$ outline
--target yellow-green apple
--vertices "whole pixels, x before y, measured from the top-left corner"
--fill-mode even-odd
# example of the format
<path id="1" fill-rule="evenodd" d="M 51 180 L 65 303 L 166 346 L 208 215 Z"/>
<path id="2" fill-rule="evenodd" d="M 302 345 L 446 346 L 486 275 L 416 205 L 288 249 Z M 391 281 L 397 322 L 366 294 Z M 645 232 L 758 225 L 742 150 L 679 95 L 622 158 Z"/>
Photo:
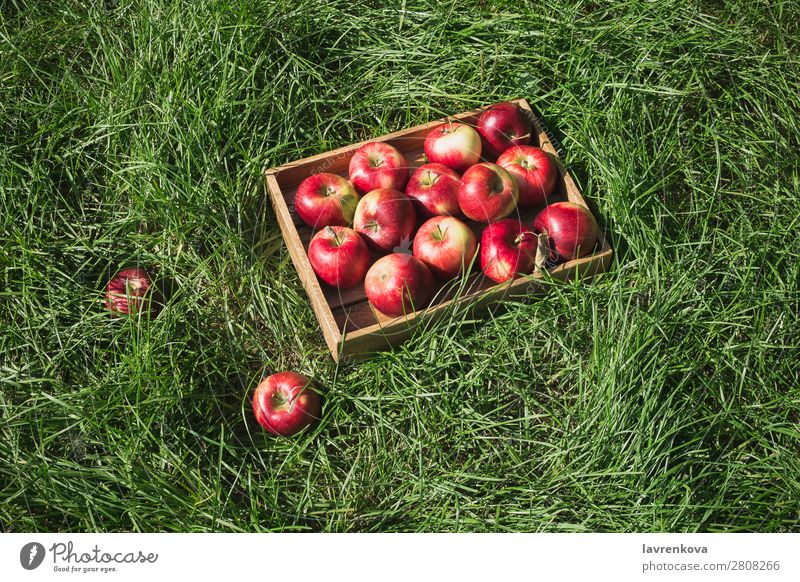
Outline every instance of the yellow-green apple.
<path id="1" fill-rule="evenodd" d="M 497 164 L 505 169 L 514 176 L 519 188 L 519 195 L 518 206 L 523 207 L 534 207 L 546 204 L 548 198 L 554 191 L 558 174 L 556 163 L 550 155 L 540 148 L 524 145 L 512 147 L 504 151 L 497 160 Z"/>
<path id="2" fill-rule="evenodd" d="M 518 186 L 512 175 L 506 170 L 495 164 L 484 162 L 471 167 L 463 174 L 458 196 L 459 205 L 464 215 L 473 220 L 484 222 L 492 222 L 506 217 L 515 209 L 519 194 Z"/>
<path id="3" fill-rule="evenodd" d="M 349 164 L 349 178 L 359 192 L 363 194 L 379 188 L 388 188 L 402 191 L 408 179 L 408 162 L 402 153 L 394 147 L 384 142 L 368 142 L 354 152 Z"/>
<path id="4" fill-rule="evenodd" d="M 482 233 L 480 259 L 481 269 L 489 278 L 498 283 L 502 283 L 521 274 L 529 274 L 534 270 L 538 238 L 527 226 L 517 219 L 506 219 L 488 225 Z"/>
<path id="5" fill-rule="evenodd" d="M 294 206 L 298 215 L 311 229 L 319 229 L 329 226 L 347 226 L 352 223 L 359 196 L 352 184 L 344 178 L 335 174 L 327 173 L 319 173 L 311 176 L 302 181 L 296 192 L 294 200 Z"/>
<path id="6" fill-rule="evenodd" d="M 370 268 L 365 278 L 365 293 L 371 305 L 380 312 L 391 317 L 398 317 L 409 314 L 426 306 L 432 297 L 434 288 L 434 278 L 427 266 L 418 259 L 407 253 L 393 253 L 377 260 Z"/>
<path id="7" fill-rule="evenodd" d="M 270 433 L 277 436 L 292 436 L 319 419 L 321 415 L 321 401 L 312 381 L 305 376 L 294 372 L 280 372 L 267 377 L 257 386 L 253 397 L 252 406 L 255 417 L 259 424 Z"/>
<path id="8" fill-rule="evenodd" d="M 491 106 L 480 114 L 478 121 L 477 128 L 481 137 L 484 159 L 494 159 L 511 146 L 528 144 L 531 138 L 532 128 L 532 119 L 529 113 L 512 102 L 504 102 Z"/>
<path id="9" fill-rule="evenodd" d="M 159 302 L 161 298 L 160 294 L 153 284 L 148 272 L 144 268 L 135 267 L 121 269 L 108 283 L 106 287 L 106 307 L 115 315 L 134 315 L 139 314 L 153 317 L 157 315 L 161 306 Z"/>
<path id="10" fill-rule="evenodd" d="M 536 217 L 533 224 L 534 230 L 538 233 L 546 233 L 550 240 L 551 258 L 566 261 L 586 255 L 593 251 L 600 235 L 600 229 L 592 214 L 586 207 L 570 202 L 559 202 L 550 205 L 543 209 Z"/>
<path id="11" fill-rule="evenodd" d="M 319 278 L 330 286 L 342 289 L 348 289 L 362 281 L 368 269 L 370 260 L 369 251 L 366 244 L 360 235 L 350 228 L 338 226 L 328 226 L 316 233 L 310 243 L 308 251 L 309 259 L 313 269 Z"/>
<path id="12" fill-rule="evenodd" d="M 413 256 L 421 260 L 439 280 L 452 279 L 469 268 L 476 251 L 477 243 L 475 235 L 469 227 L 457 218 L 446 216 L 437 216 L 426 221 L 418 230 L 414 238 L 413 247 Z"/>
<path id="13" fill-rule="evenodd" d="M 479 162 L 481 158 L 481 144 L 480 137 L 474 128 L 464 124 L 455 122 L 447 122 L 433 129 L 427 136 L 424 142 L 424 152 L 429 163 L 440 163 L 458 172 L 462 173 L 471 166 Z"/>
<path id="14" fill-rule="evenodd" d="M 459 174 L 447 166 L 437 163 L 428 163 L 417 168 L 411 176 L 406 187 L 405 194 L 411 198 L 418 216 L 422 219 L 440 215 L 460 216 L 461 212 L 458 203 L 458 192 L 461 183 Z"/>
<path id="15" fill-rule="evenodd" d="M 416 224 L 416 216 L 411 200 L 400 191 L 388 188 L 381 188 L 372 191 L 362 197 L 356 209 L 353 227 L 356 231 L 365 237 L 368 245 L 378 252 L 390 252 L 398 248 L 410 248 L 410 243 Z"/>

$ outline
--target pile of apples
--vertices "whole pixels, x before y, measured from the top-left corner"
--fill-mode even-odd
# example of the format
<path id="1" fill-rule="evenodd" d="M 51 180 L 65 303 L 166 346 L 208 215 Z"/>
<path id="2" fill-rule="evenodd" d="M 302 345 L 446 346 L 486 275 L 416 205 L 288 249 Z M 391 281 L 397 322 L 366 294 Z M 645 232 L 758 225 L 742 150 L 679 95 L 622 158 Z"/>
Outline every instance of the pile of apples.
<path id="1" fill-rule="evenodd" d="M 297 188 L 293 206 L 301 219 L 316 232 L 308 248 L 309 261 L 320 280 L 334 288 L 347 289 L 362 283 L 371 306 L 391 318 L 405 315 L 428 305 L 437 286 L 468 271 L 478 250 L 477 236 L 464 219 L 489 225 L 482 229 L 479 260 L 482 273 L 499 284 L 535 269 L 537 248 L 544 240 L 548 261 L 567 261 L 593 252 L 600 228 L 587 208 L 570 202 L 558 202 L 545 206 L 556 185 L 558 172 L 555 160 L 543 150 L 529 145 L 533 128 L 531 117 L 514 103 L 504 102 L 482 111 L 476 127 L 456 122 L 446 122 L 433 129 L 424 140 L 425 163 L 409 175 L 407 160 L 399 150 L 384 142 L 368 142 L 355 151 L 349 165 L 349 179 L 328 172 L 307 177 Z M 516 208 L 532 209 L 544 206 L 530 225 L 509 217 Z"/>

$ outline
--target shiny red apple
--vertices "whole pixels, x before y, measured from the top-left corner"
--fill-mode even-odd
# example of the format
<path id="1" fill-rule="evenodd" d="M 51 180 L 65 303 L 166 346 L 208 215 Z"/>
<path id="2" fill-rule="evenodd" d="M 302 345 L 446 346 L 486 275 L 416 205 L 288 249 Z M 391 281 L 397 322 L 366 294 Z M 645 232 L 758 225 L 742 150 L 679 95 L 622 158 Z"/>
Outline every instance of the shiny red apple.
<path id="1" fill-rule="evenodd" d="M 534 207 L 546 204 L 548 198 L 554 191 L 558 174 L 557 166 L 553 158 L 545 151 L 536 147 L 524 145 L 520 146 L 514 146 L 504 151 L 497 160 L 497 164 L 505 169 L 514 176 L 519 188 L 519 195 L 518 206 L 523 207 Z"/>
<path id="2" fill-rule="evenodd" d="M 359 192 L 363 194 L 379 188 L 388 188 L 402 191 L 408 179 L 408 162 L 402 153 L 394 147 L 384 142 L 368 142 L 354 152 L 349 164 L 349 178 Z"/>
<path id="3" fill-rule="evenodd" d="M 144 268 L 135 267 L 120 270 L 108 283 L 106 287 L 106 306 L 114 315 L 134 315 L 138 313 L 147 316 L 156 316 L 160 310 L 160 295 L 154 286 L 148 273 Z"/>
<path id="4" fill-rule="evenodd" d="M 537 246 L 537 237 L 529 228 L 517 219 L 506 219 L 488 225 L 483 231 L 481 241 L 480 263 L 483 271 L 489 278 L 498 283 L 502 283 L 523 274 L 528 274 L 534 271 Z"/>
<path id="5" fill-rule="evenodd" d="M 592 214 L 586 207 L 570 202 L 558 202 L 548 206 L 537 215 L 533 223 L 534 230 L 538 233 L 545 233 L 549 236 L 551 249 L 557 260 L 566 261 L 590 254 L 594 249 L 600 235 L 600 229 Z"/>
<path id="6" fill-rule="evenodd" d="M 469 227 L 457 218 L 446 216 L 437 216 L 426 221 L 418 230 L 414 238 L 413 249 L 413 256 L 421 260 L 439 280 L 446 280 L 454 278 L 469 268 L 476 251 L 477 243 L 475 235 Z"/>
<path id="7" fill-rule="evenodd" d="M 458 191 L 461 185 L 459 173 L 446 166 L 438 163 L 430 163 L 420 166 L 411 176 L 405 190 L 406 195 L 412 200 L 418 217 L 423 219 L 441 215 L 460 216 L 461 212 L 458 202 Z"/>
<path id="8" fill-rule="evenodd" d="M 341 289 L 348 289 L 362 281 L 368 269 L 370 261 L 369 251 L 366 244 L 360 235 L 350 228 L 338 226 L 328 226 L 315 234 L 309 245 L 308 254 L 310 262 L 314 271 L 320 279 L 329 285 Z"/>
<path id="9" fill-rule="evenodd" d="M 532 128 L 532 118 L 529 112 L 510 102 L 504 102 L 492 106 L 480 114 L 478 121 L 477 128 L 481 137 L 485 159 L 494 159 L 512 146 L 528 144 L 531 138 Z"/>
<path id="10" fill-rule="evenodd" d="M 484 222 L 492 222 L 506 217 L 515 209 L 519 194 L 518 186 L 512 175 L 506 170 L 496 164 L 488 163 L 480 163 L 469 168 L 462 177 L 460 190 L 458 196 L 459 205 L 464 215 L 473 220 Z"/>
<path id="11" fill-rule="evenodd" d="M 398 248 L 409 249 L 416 224 L 416 216 L 412 203 L 408 197 L 398 190 L 386 188 L 381 188 L 368 193 L 360 200 L 355 213 L 353 228 L 364 237 L 369 246 L 378 252 L 391 252 Z"/>
<path id="12" fill-rule="evenodd" d="M 424 142 L 424 151 L 428 162 L 442 164 L 460 173 L 464 172 L 471 166 L 479 162 L 481 158 L 481 143 L 479 134 L 470 126 L 455 122 L 447 122 L 433 129 L 427 136 Z"/>
<path id="13" fill-rule="evenodd" d="M 392 317 L 398 317 L 409 314 L 428 305 L 434 291 L 434 279 L 429 269 L 418 259 L 407 253 L 393 253 L 377 260 L 368 271 L 365 280 L 365 293 L 372 306 L 385 315 Z"/>
<path id="14" fill-rule="evenodd" d="M 347 226 L 352 223 L 359 196 L 351 183 L 343 177 L 329 173 L 319 173 L 311 176 L 302 181 L 296 192 L 294 200 L 294 207 L 299 217 L 310 227 L 314 229 L 320 229 L 326 226 Z"/>
<path id="15" fill-rule="evenodd" d="M 259 424 L 270 433 L 277 436 L 291 436 L 317 421 L 321 416 L 321 401 L 312 381 L 305 376 L 294 372 L 280 372 L 267 377 L 257 387 L 254 393 L 252 404 L 254 415 Z"/>

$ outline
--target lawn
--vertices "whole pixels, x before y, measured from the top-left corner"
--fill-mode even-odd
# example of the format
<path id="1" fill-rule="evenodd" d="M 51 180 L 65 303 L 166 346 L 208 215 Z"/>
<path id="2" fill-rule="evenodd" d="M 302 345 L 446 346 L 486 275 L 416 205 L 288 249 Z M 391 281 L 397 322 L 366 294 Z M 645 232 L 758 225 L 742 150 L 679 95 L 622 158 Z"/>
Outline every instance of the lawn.
<path id="1" fill-rule="evenodd" d="M 800 211 L 800 5 L 796 2 L 585 1 L 444 3 L 336 1 L 7 0 L 0 11 L 0 531 L 797 531 L 800 518 Z M 260 176 L 261 169 L 514 96 L 526 98 L 540 115 L 617 253 L 609 272 L 590 282 L 554 284 L 545 297 L 506 305 L 481 319 L 461 313 L 364 362 L 334 364 L 286 250 Z M 251 417 L 249 396 L 262 376 L 288 368 L 312 375 L 325 390 L 324 421 L 294 439 L 268 438 Z M 103 286 L 116 269 L 134 264 L 152 269 L 168 292 L 167 306 L 157 319 L 111 319 L 101 304 Z"/>

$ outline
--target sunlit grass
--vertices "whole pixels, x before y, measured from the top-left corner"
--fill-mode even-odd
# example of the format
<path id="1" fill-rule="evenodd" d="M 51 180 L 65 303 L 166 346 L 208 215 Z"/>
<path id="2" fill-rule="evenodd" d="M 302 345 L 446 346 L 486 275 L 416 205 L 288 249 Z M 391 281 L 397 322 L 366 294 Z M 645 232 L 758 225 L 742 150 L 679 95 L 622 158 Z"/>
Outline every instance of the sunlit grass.
<path id="1" fill-rule="evenodd" d="M 156 1 L 10 1 L 0 7 L 0 525 L 4 530 L 265 531 L 646 531 L 795 530 L 800 492 L 799 264 L 800 134 L 800 12 L 796 3 L 597 2 L 404 4 L 402 9 L 369 2 Z M 555 285 L 544 298 L 499 309 L 482 320 L 456 314 L 397 349 L 358 364 L 335 366 L 286 251 L 260 181 L 260 169 L 510 97 L 526 97 L 542 117 L 617 253 L 610 273 L 590 283 Z M 263 374 L 287 368 L 312 375 L 326 391 L 323 423 L 292 441 L 268 438 L 254 423 L 247 398 Z M 110 319 L 100 305 L 107 277 L 129 264 L 151 268 L 167 291 L 167 307 L 156 320 Z"/>

